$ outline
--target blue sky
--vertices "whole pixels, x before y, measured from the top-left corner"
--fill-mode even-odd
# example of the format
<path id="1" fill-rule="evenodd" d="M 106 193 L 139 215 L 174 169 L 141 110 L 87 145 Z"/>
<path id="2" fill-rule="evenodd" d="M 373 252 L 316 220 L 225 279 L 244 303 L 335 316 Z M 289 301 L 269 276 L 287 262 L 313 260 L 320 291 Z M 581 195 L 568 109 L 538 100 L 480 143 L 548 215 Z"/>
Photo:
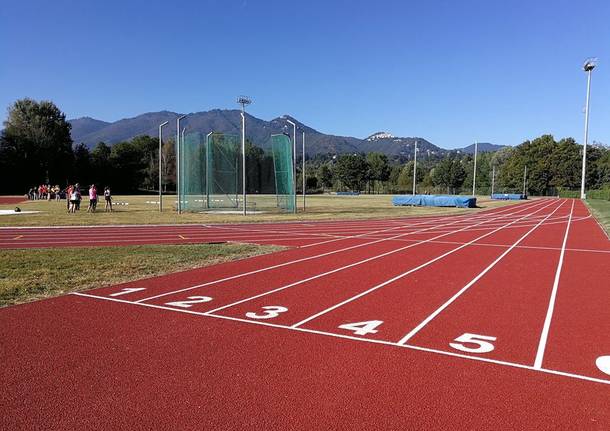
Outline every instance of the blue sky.
<path id="1" fill-rule="evenodd" d="M 0 9 L 0 108 L 4 111 L 18 98 L 52 99 L 70 118 L 88 116 L 109 121 L 164 109 L 180 112 L 202 111 L 214 108 L 236 108 L 235 97 L 243 93 L 255 99 L 248 111 L 267 120 L 286 113 L 325 133 L 362 137 L 383 129 L 399 136 L 421 136 L 444 148 L 462 147 L 476 140 L 513 145 L 545 133 L 582 139 L 586 77 L 580 68 L 585 57 L 596 56 L 601 60 L 593 75 L 590 138 L 610 145 L 610 2 L 604 1 L 314 1 L 210 0 L 170 2 L 144 1 L 5 1 Z"/>

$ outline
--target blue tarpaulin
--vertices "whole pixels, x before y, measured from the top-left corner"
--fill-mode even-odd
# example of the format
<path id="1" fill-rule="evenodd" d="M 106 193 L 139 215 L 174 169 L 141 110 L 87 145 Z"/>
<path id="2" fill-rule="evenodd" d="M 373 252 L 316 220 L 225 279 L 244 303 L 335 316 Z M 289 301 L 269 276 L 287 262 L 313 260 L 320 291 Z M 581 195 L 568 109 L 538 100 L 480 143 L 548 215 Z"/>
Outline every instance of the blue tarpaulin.
<path id="1" fill-rule="evenodd" d="M 495 193 L 491 195 L 491 199 L 502 200 L 518 200 L 527 199 L 526 195 L 520 194 L 511 194 Z"/>
<path id="2" fill-rule="evenodd" d="M 441 195 L 402 195 L 398 196 L 394 196 L 392 202 L 394 206 L 424 206 L 447 207 L 453 207 L 472 208 L 476 207 L 476 198 L 467 196 Z"/>

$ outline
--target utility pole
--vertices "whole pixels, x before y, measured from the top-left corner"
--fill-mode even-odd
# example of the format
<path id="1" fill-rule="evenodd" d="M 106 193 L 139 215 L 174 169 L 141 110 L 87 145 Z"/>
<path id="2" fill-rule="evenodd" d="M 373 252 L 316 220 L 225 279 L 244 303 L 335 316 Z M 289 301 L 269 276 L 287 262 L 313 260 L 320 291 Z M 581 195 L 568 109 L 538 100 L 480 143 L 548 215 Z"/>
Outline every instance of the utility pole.
<path id="1" fill-rule="evenodd" d="M 413 178 L 413 182 L 412 195 L 416 195 L 416 183 L 417 157 L 417 150 L 418 152 L 417 145 L 418 141 L 416 140 L 415 139 L 414 150 L 414 163 Z"/>
<path id="2" fill-rule="evenodd" d="M 476 176 L 477 158 L 478 146 L 478 142 L 475 142 L 474 156 L 474 160 L 473 179 L 473 186 L 472 193 L 473 197 L 477 195 L 475 193 L 476 191 Z"/>

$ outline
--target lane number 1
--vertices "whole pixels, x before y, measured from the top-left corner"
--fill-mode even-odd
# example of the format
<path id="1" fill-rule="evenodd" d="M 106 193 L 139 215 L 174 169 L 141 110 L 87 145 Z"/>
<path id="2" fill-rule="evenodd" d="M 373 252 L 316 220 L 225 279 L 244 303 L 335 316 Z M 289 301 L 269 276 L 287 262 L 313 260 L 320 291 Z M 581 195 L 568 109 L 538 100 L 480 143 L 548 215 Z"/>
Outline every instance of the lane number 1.
<path id="1" fill-rule="evenodd" d="M 136 292 L 141 291 L 146 289 L 144 288 L 125 288 L 120 291 L 109 295 L 109 296 L 114 297 Z"/>

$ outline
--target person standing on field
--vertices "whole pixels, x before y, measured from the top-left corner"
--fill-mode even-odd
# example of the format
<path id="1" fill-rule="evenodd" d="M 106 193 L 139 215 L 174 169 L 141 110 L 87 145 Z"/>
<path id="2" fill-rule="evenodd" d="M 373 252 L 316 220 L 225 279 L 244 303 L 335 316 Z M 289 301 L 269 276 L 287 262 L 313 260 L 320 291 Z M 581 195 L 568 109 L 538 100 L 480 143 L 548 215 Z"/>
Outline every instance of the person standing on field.
<path id="1" fill-rule="evenodd" d="M 89 205 L 87 211 L 88 212 L 94 213 L 96 209 L 97 201 L 97 192 L 96 185 L 92 184 L 89 189 Z"/>
<path id="2" fill-rule="evenodd" d="M 105 206 L 105 212 L 111 212 L 113 211 L 112 206 L 112 198 L 110 188 L 109 186 L 106 186 L 104 190 Z"/>

